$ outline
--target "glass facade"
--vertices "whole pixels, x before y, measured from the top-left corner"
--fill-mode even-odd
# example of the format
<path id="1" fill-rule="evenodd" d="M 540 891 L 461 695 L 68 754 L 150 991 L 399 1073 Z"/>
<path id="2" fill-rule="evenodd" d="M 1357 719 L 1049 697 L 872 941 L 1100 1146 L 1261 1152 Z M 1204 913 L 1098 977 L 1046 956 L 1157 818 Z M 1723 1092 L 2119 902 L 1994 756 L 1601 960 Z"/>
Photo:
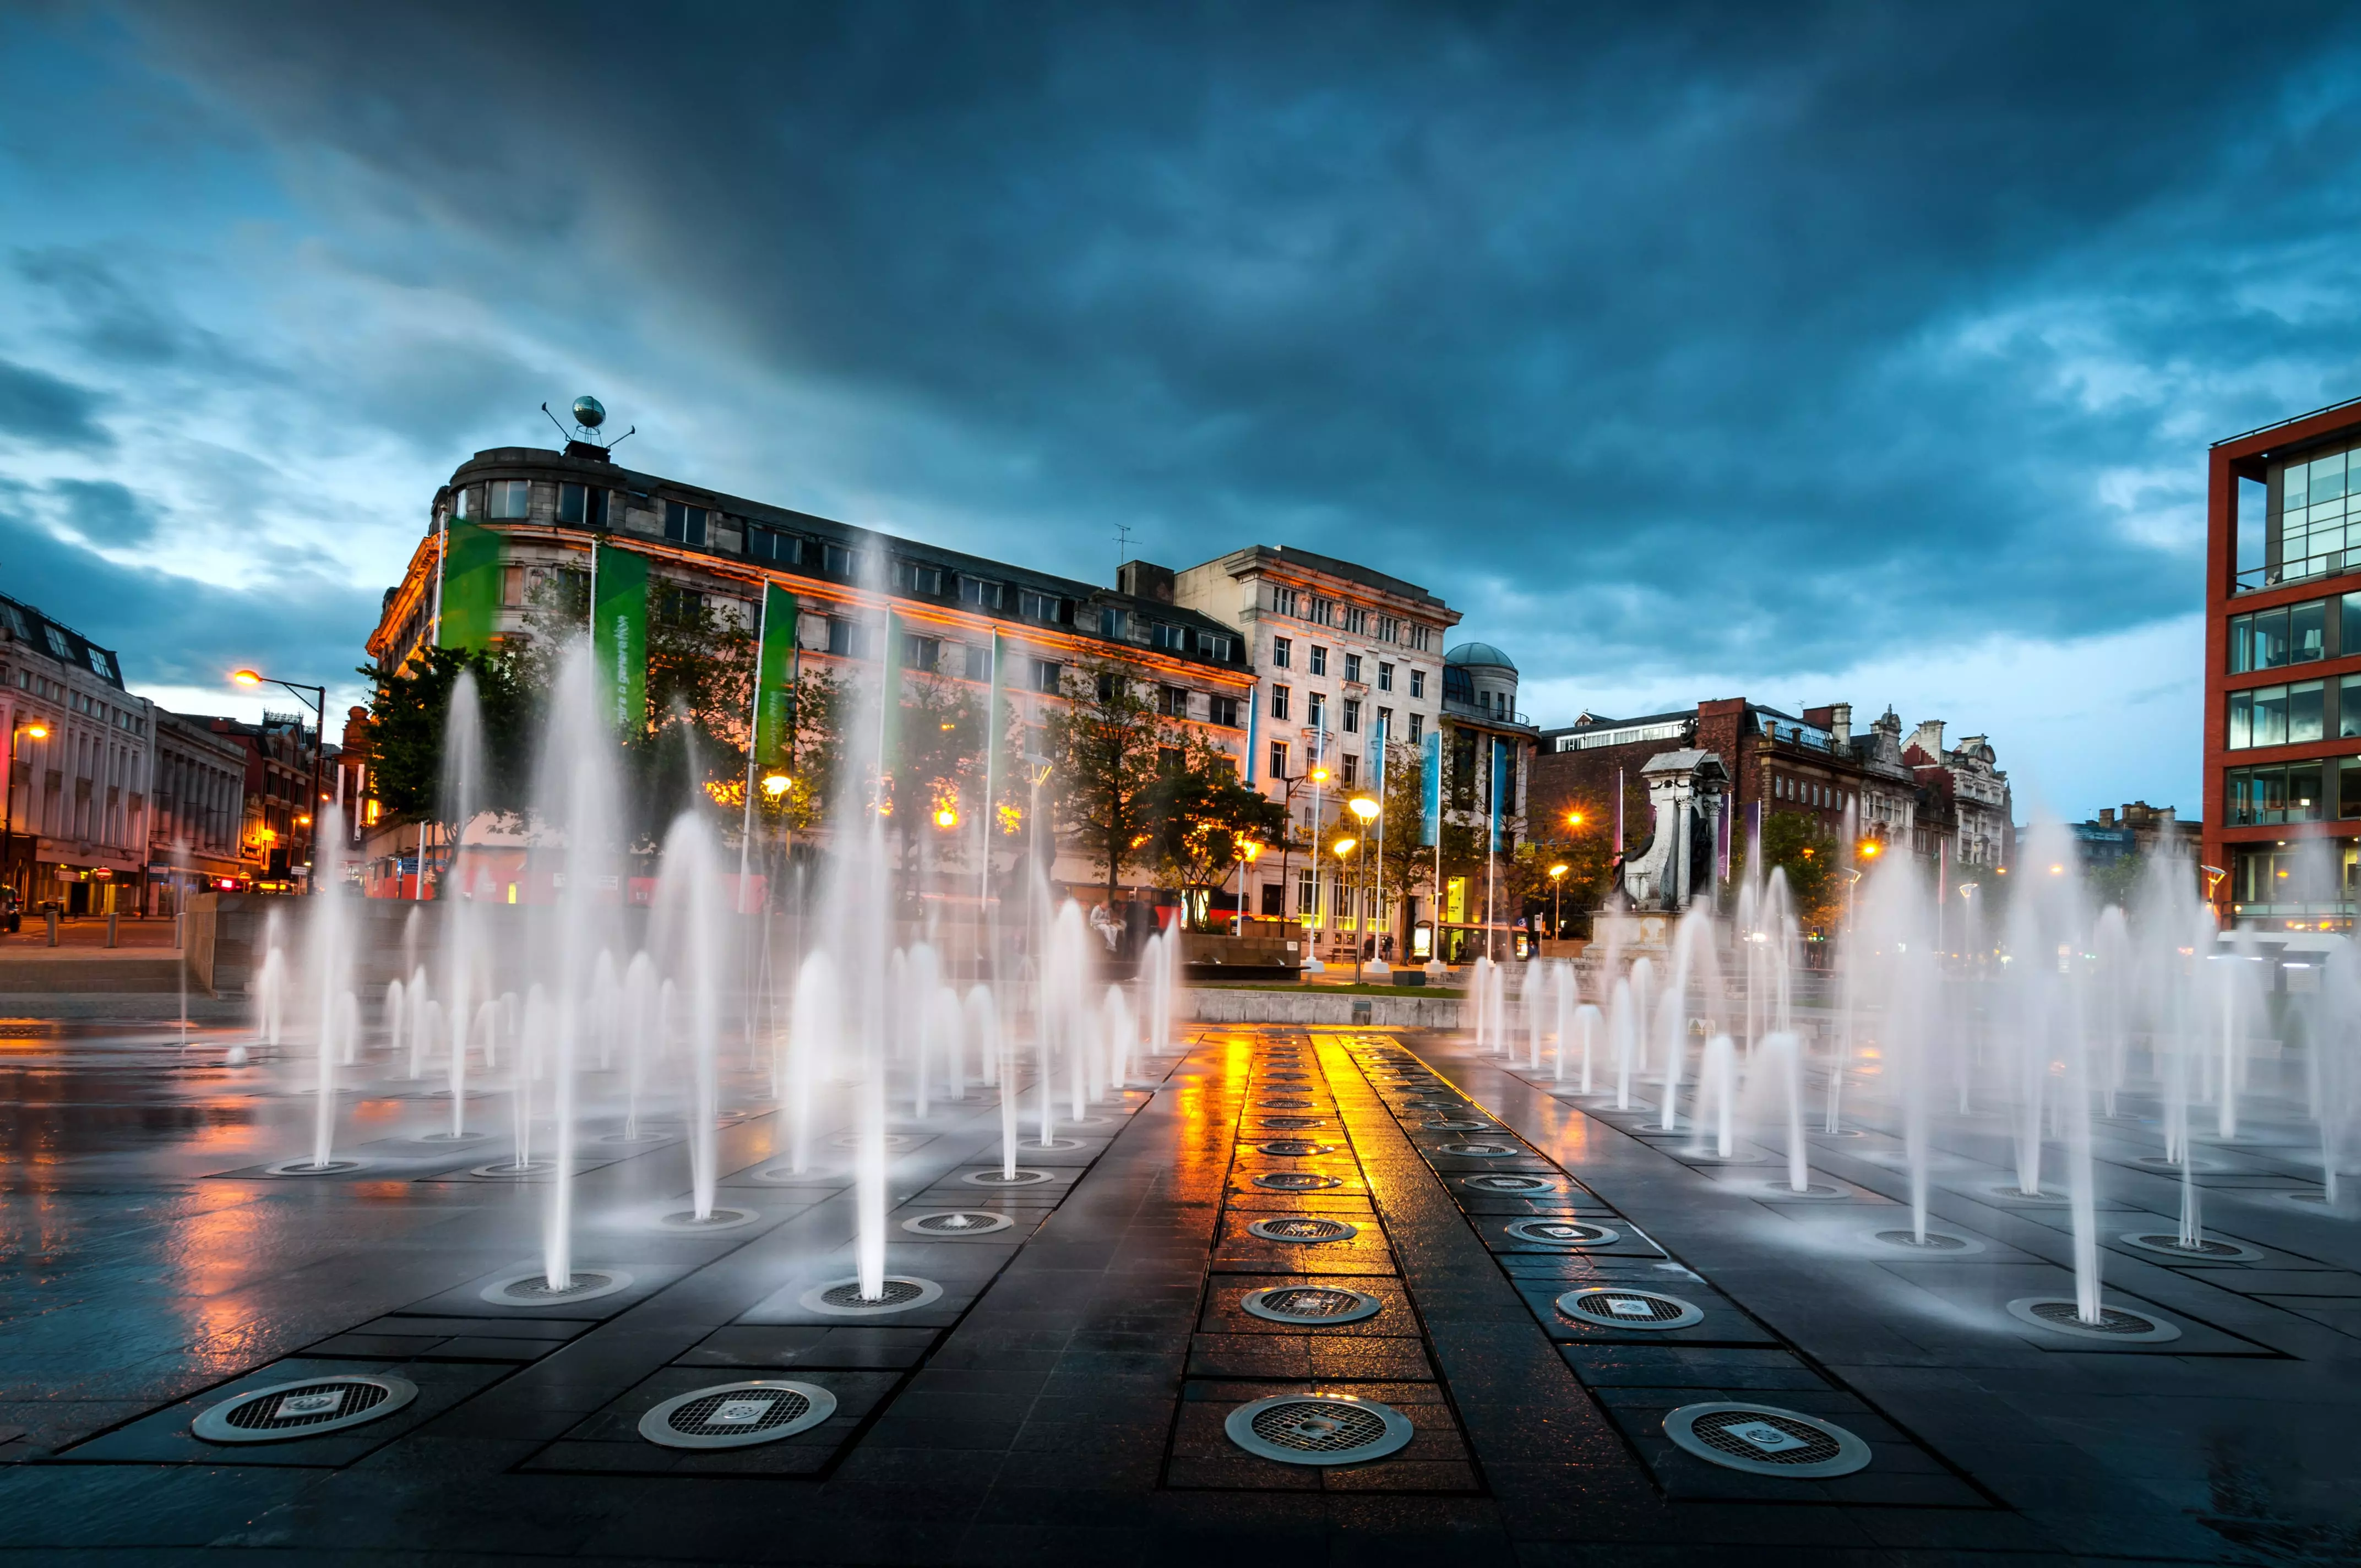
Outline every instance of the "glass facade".
<path id="1" fill-rule="evenodd" d="M 2345 570 L 2348 531 L 2348 504 L 2361 503 L 2361 461 L 2351 449 L 2281 466 L 2275 475 L 2267 553 L 2271 582 L 2293 582 Z M 2361 505 L 2354 506 L 2353 532 L 2361 535 Z M 2361 538 L 2354 539 L 2355 549 L 2361 552 Z"/>
<path id="2" fill-rule="evenodd" d="M 2325 764 L 2318 762 L 2232 769 L 2225 773 L 2226 812 L 2230 827 L 2257 826 L 2322 820 L 2326 813 L 2325 770 L 2338 767 L 2334 761 Z"/>

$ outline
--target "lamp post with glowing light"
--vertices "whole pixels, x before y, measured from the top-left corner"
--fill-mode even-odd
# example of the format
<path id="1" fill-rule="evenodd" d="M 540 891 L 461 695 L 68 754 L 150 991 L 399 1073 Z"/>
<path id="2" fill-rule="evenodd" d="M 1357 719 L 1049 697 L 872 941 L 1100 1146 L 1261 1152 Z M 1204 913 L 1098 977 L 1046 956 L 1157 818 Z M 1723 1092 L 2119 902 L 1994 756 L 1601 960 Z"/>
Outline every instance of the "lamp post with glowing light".
<path id="1" fill-rule="evenodd" d="M 1236 850 L 1239 872 L 1236 906 L 1233 922 L 1233 935 L 1242 937 L 1246 934 L 1246 903 L 1245 891 L 1246 884 L 1246 872 L 1264 847 L 1253 839 L 1237 840 Z"/>
<path id="2" fill-rule="evenodd" d="M 308 691 L 315 712 L 314 745 L 307 809 L 300 823 L 310 828 L 320 806 L 320 770 L 324 743 L 324 687 L 264 675 L 250 668 L 242 668 L 230 674 L 231 682 L 249 688 L 275 683 L 301 697 Z M 306 835 L 306 894 L 317 893 L 316 828 Z M 418 875 L 422 888 L 425 867 L 423 845 Z"/>
<path id="3" fill-rule="evenodd" d="M 1552 883 L 1553 895 L 1553 919 L 1550 935 L 1553 941 L 1562 939 L 1562 891 L 1564 879 L 1571 869 L 1567 863 L 1560 862 L 1549 866 L 1547 873 Z"/>
<path id="4" fill-rule="evenodd" d="M 1286 781 L 1282 805 L 1289 817 L 1288 829 L 1282 839 L 1282 858 L 1281 875 L 1282 908 L 1293 893 L 1289 884 L 1294 833 L 1292 809 L 1296 795 L 1306 784 L 1314 787 L 1314 813 L 1309 834 L 1313 858 L 1313 903 L 1311 914 L 1317 919 L 1317 873 L 1320 790 L 1330 775 L 1325 766 L 1316 764 L 1304 773 Z M 1316 938 L 1312 938 L 1314 958 L 1316 954 Z"/>
<path id="5" fill-rule="evenodd" d="M 1331 855 L 1340 862 L 1352 854 L 1357 844 L 1356 838 L 1347 836 L 1337 839 L 1330 846 Z M 1358 938 L 1358 927 L 1356 922 L 1354 946 L 1356 959 L 1355 983 L 1359 983 L 1361 976 L 1361 949 Z M 1336 886 L 1339 894 L 1345 894 L 1344 871 L 1341 862 L 1336 878 Z M 1315 858 L 1315 888 L 1316 884 L 1316 861 Z M 1317 851 L 1315 839 L 1315 857 Z"/>
<path id="6" fill-rule="evenodd" d="M 1355 894 L 1356 983 L 1360 982 L 1365 958 L 1364 946 L 1368 938 L 1367 927 L 1368 897 L 1369 857 L 1365 853 L 1360 860 L 1361 875 L 1356 881 Z M 1347 809 L 1363 824 L 1363 837 L 1367 835 L 1367 826 L 1380 816 L 1381 807 L 1377 800 L 1366 795 L 1356 795 L 1347 802 Z M 1383 868 L 1380 864 L 1376 870 L 1381 877 Z"/>
<path id="7" fill-rule="evenodd" d="M 0 890 L 13 887 L 13 799 L 17 765 L 16 740 L 20 734 L 38 741 L 47 740 L 49 732 L 46 725 L 37 719 L 15 725 L 10 731 L 5 795 L 0 795 Z M 24 900 L 19 893 L 19 907 Z"/>

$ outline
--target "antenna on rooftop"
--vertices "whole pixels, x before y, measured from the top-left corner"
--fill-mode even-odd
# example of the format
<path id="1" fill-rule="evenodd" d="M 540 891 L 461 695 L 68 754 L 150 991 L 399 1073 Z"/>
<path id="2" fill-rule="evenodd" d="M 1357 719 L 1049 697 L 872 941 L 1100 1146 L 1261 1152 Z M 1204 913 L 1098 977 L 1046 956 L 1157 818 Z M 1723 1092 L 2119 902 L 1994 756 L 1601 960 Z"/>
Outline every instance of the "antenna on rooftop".
<path id="1" fill-rule="evenodd" d="M 575 399 L 568 410 L 576 423 L 570 431 L 549 409 L 545 401 L 541 406 L 542 411 L 567 439 L 569 448 L 578 444 L 605 453 L 636 432 L 636 425 L 609 440 L 600 440 L 597 433 L 606 421 L 607 413 L 601 402 L 595 397 L 586 394 Z"/>

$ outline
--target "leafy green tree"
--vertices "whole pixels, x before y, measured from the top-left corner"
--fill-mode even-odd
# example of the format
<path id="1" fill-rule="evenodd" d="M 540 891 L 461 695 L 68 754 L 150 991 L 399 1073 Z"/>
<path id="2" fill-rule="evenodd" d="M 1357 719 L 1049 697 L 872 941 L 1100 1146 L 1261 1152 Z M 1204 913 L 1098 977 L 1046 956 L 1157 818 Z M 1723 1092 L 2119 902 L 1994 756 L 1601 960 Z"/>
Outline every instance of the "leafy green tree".
<path id="1" fill-rule="evenodd" d="M 1112 905 L 1124 872 L 1156 864 L 1157 790 L 1167 767 L 1180 767 L 1186 753 L 1187 732 L 1160 715 L 1140 689 L 1135 671 L 1118 662 L 1098 661 L 1066 671 L 1063 682 L 1064 705 L 1050 714 L 1044 728 L 1044 746 L 1052 768 L 1052 799 L 1060 825 L 1105 875 L 1108 898 Z"/>
<path id="2" fill-rule="evenodd" d="M 1841 873 L 1839 843 L 1813 813 L 1773 811 L 1764 817 L 1760 837 L 1763 876 L 1774 868 L 1784 870 L 1792 906 L 1803 930 L 1827 935 L 1834 930 L 1842 906 L 1846 879 Z M 1733 835 L 1730 884 L 1724 894 L 1734 901 L 1734 890 L 1746 880 L 1748 845 L 1743 831 Z"/>
<path id="3" fill-rule="evenodd" d="M 1239 863 L 1242 845 L 1281 843 L 1290 825 L 1286 806 L 1243 784 L 1233 755 L 1202 736 L 1191 733 L 1185 736 L 1180 765 L 1166 767 L 1154 787 L 1149 814 L 1153 826 L 1152 848 L 1159 883 L 1181 892 L 1184 913 L 1192 928 L 1205 929 L 1211 894 Z"/>
<path id="4" fill-rule="evenodd" d="M 506 815 L 522 811 L 531 759 L 527 748 L 540 694 L 528 683 L 526 668 L 507 651 L 425 648 L 398 671 L 362 666 L 357 672 L 372 682 L 368 732 L 370 786 L 388 824 L 451 823 L 442 815 L 451 805 L 441 798 L 445 740 L 453 692 L 463 673 L 475 676 L 486 741 L 480 809 Z"/>

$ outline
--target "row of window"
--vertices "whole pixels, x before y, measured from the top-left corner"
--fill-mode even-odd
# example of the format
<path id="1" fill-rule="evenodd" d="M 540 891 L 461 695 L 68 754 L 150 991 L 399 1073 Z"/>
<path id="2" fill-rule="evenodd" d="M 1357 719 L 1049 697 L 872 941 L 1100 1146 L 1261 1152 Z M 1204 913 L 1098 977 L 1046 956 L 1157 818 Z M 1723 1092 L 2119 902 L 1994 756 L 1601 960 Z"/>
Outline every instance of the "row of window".
<path id="1" fill-rule="evenodd" d="M 1385 643 L 1405 642 L 1415 651 L 1429 651 L 1432 629 L 1422 623 L 1403 621 L 1400 618 L 1346 604 L 1299 589 L 1272 585 L 1270 608 L 1277 613 L 1319 625 L 1334 627 L 1352 636 L 1367 636 Z"/>
<path id="2" fill-rule="evenodd" d="M 1773 775 L 1773 797 L 1819 808 L 1842 809 L 1852 798 L 1850 793 L 1815 781 L 1783 775 Z"/>
<path id="3" fill-rule="evenodd" d="M 2226 770 L 2225 778 L 2225 819 L 2229 826 L 2258 826 L 2361 817 L 2361 756 Z"/>
<path id="4" fill-rule="evenodd" d="M 1307 644 L 1307 673 L 1319 677 L 1329 674 L 1330 650 L 1322 644 Z M 1272 648 L 1272 667 L 1285 669 L 1293 667 L 1294 645 L 1290 638 L 1274 637 Z M 1365 660 L 1362 654 L 1347 652 L 1343 658 L 1343 679 L 1351 683 L 1365 683 Z M 1395 688 L 1395 664 L 1383 660 L 1376 662 L 1376 689 L 1391 693 Z M 1410 695 L 1416 699 L 1425 696 L 1426 672 L 1413 668 L 1410 673 Z"/>
<path id="5" fill-rule="evenodd" d="M 53 681 L 21 667 L 15 674 L 15 683 L 20 690 L 62 705 L 70 711 L 81 714 L 134 735 L 145 735 L 148 721 L 130 710 L 115 707 L 97 698 L 89 696 L 61 682 Z"/>
<path id="6" fill-rule="evenodd" d="M 1269 743 L 1268 757 L 1270 777 L 1275 781 L 1284 781 L 1291 776 L 1289 770 L 1291 751 L 1286 742 L 1273 741 Z M 1356 787 L 1360 781 L 1359 758 L 1356 753 L 1345 752 L 1337 756 L 1338 771 L 1336 780 L 1339 789 L 1348 791 Z M 1319 754 L 1316 751 L 1314 756 L 1315 762 Z"/>
<path id="7" fill-rule="evenodd" d="M 2230 693 L 2227 698 L 2226 749 L 2235 750 L 2318 741 L 2335 736 L 2339 739 L 2361 738 L 2361 674 L 2345 676 L 2336 685 L 2334 714 L 2328 710 L 2330 683 L 2319 679 Z"/>
<path id="8" fill-rule="evenodd" d="M 43 630 L 47 647 L 55 657 L 68 664 L 83 663 L 104 680 L 118 681 L 118 675 L 111 655 L 105 650 L 85 644 L 85 658 L 77 661 L 71 642 L 63 631 L 54 624 L 44 623 Z M 0 602 L 0 625 L 5 625 L 16 641 L 29 644 L 32 641 L 25 615 L 13 604 Z"/>
<path id="9" fill-rule="evenodd" d="M 2343 595 L 2341 600 L 2316 599 L 2232 618 L 2229 626 L 2228 670 L 2232 674 L 2268 669 L 2361 651 L 2361 591 Z"/>
<path id="10" fill-rule="evenodd" d="M 987 646 L 946 641 L 940 638 L 903 632 L 899 652 L 904 670 L 958 676 L 982 683 L 991 678 L 991 654 Z M 841 616 L 827 619 L 827 652 L 842 658 L 865 659 L 872 657 L 871 629 Z M 1046 695 L 1063 695 L 1063 678 L 1070 666 L 1060 662 L 1036 658 L 1027 661 L 1030 690 Z M 1159 685 L 1155 700 L 1159 714 L 1186 719 L 1200 717 L 1192 711 L 1192 694 L 1184 687 Z M 1238 728 L 1240 718 L 1238 698 L 1224 694 L 1207 694 L 1203 720 L 1217 727 Z"/>
<path id="11" fill-rule="evenodd" d="M 1308 692 L 1304 727 L 1317 731 L 1329 729 L 1329 700 L 1326 693 Z M 1292 721 L 1294 706 L 1292 686 L 1275 685 L 1270 688 L 1269 715 L 1275 720 Z M 1358 698 L 1345 698 L 1341 704 L 1341 729 L 1345 734 L 1360 733 L 1365 704 Z M 1390 737 L 1395 729 L 1393 708 L 1382 706 L 1376 708 L 1377 729 Z M 1413 713 L 1409 716 L 1408 742 L 1418 743 L 1423 737 L 1423 715 Z"/>

